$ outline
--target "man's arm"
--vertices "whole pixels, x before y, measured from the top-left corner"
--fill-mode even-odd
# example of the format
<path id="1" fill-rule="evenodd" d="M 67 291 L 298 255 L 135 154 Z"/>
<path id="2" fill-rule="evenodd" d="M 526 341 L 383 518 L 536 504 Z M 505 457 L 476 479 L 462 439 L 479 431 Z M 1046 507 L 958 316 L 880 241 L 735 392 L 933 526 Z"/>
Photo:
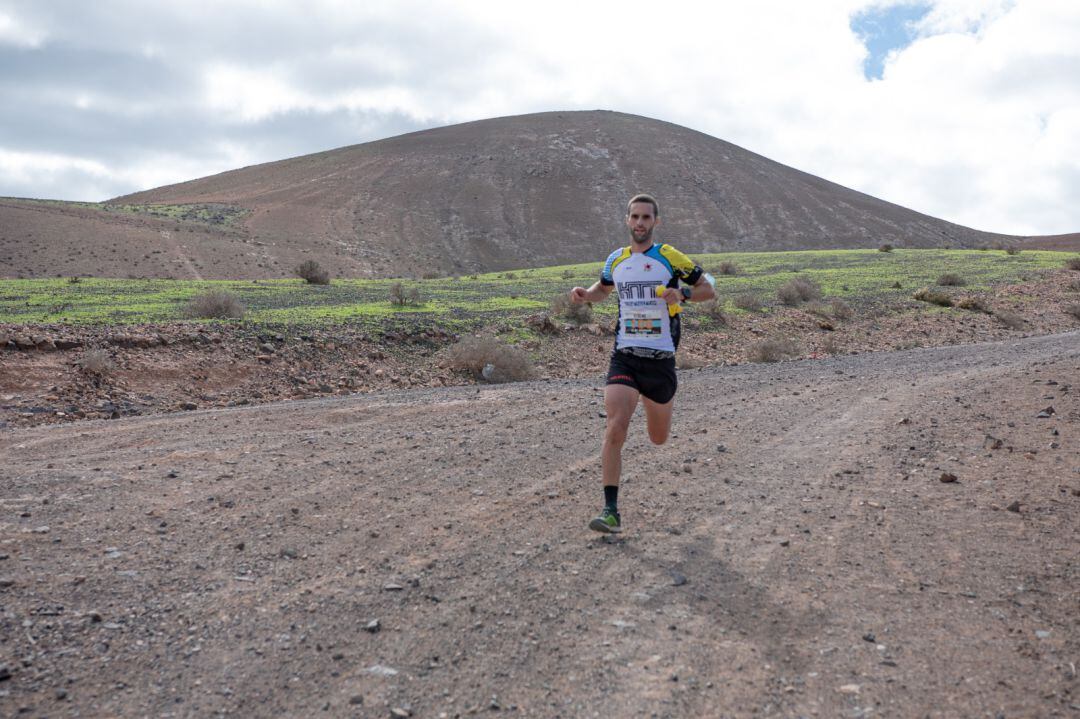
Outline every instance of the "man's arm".
<path id="1" fill-rule="evenodd" d="M 574 287 L 570 292 L 570 301 L 576 303 L 594 303 L 601 302 L 609 296 L 615 285 L 606 285 L 598 281 L 587 289 L 580 287 Z"/>
<path id="2" fill-rule="evenodd" d="M 704 274 L 702 274 L 690 289 L 690 298 L 685 298 L 681 289 L 668 287 L 661 296 L 669 305 L 676 304 L 686 301 L 697 302 L 701 302 L 716 298 L 715 290 Z"/>

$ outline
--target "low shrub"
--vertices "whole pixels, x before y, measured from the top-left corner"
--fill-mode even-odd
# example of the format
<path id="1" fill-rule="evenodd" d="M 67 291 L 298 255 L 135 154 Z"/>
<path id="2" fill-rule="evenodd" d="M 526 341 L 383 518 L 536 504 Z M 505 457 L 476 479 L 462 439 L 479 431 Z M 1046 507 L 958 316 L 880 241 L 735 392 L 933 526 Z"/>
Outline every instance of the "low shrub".
<path id="1" fill-rule="evenodd" d="M 717 273 L 721 275 L 727 275 L 731 276 L 740 274 L 741 270 L 734 262 L 728 261 L 722 261 L 717 268 Z"/>
<path id="2" fill-rule="evenodd" d="M 940 276 L 935 283 L 939 286 L 962 286 L 966 284 L 965 280 L 960 276 L 954 273 L 945 273 Z"/>
<path id="3" fill-rule="evenodd" d="M 475 380 L 497 383 L 531 380 L 535 375 L 535 370 L 527 354 L 521 350 L 492 337 L 466 336 L 449 349 L 449 367 L 454 370 L 469 373 Z"/>
<path id="4" fill-rule="evenodd" d="M 896 281 L 890 286 L 894 289 L 902 289 L 902 284 L 898 281 Z"/>
<path id="5" fill-rule="evenodd" d="M 879 252 L 887 253 L 892 251 L 895 248 L 891 244 L 885 243 L 880 245 L 878 249 Z"/>
<path id="6" fill-rule="evenodd" d="M 1016 313 L 1009 311 L 998 311 L 993 316 L 1002 324 L 1009 329 L 1016 330 L 1022 329 L 1026 323 L 1022 316 Z"/>
<path id="7" fill-rule="evenodd" d="M 574 272 L 569 269 L 565 269 L 561 275 L 563 279 L 572 279 L 574 276 Z"/>
<path id="8" fill-rule="evenodd" d="M 227 291 L 221 290 L 212 290 L 192 297 L 185 309 L 185 315 L 191 318 L 208 319 L 221 319 L 234 318 L 238 319 L 244 316 L 246 309 L 238 297 Z"/>
<path id="9" fill-rule="evenodd" d="M 848 303 L 843 300 L 838 298 L 833 298 L 829 304 L 829 310 L 833 318 L 840 320 L 847 320 L 854 317 L 854 311 Z"/>
<path id="10" fill-rule="evenodd" d="M 777 362 L 799 356 L 800 351 L 797 345 L 791 339 L 780 337 L 772 337 L 755 342 L 750 345 L 750 360 L 754 362 Z"/>
<path id="11" fill-rule="evenodd" d="M 1072 304 L 1064 307 L 1063 309 L 1066 314 L 1079 321 L 1080 321 L 1080 304 Z"/>
<path id="12" fill-rule="evenodd" d="M 745 311 L 754 312 L 760 312 L 763 308 L 763 302 L 757 295 L 751 292 L 744 292 L 736 296 L 733 300 L 733 305 L 737 308 Z"/>
<path id="13" fill-rule="evenodd" d="M 114 369 L 114 365 L 109 355 L 106 350 L 99 348 L 87 349 L 77 365 L 86 373 L 96 375 L 106 375 Z"/>
<path id="14" fill-rule="evenodd" d="M 1080 271 L 1080 257 L 1073 258 L 1069 258 L 1065 263 L 1065 267 L 1070 270 L 1076 271 Z"/>
<path id="15" fill-rule="evenodd" d="M 820 287 L 812 280 L 800 277 L 792 279 L 780 286 L 777 291 L 777 297 L 784 305 L 795 306 L 807 301 L 819 299 L 821 295 Z"/>
<path id="16" fill-rule="evenodd" d="M 67 282 L 69 283 L 67 284 L 76 284 L 81 282 L 82 281 L 80 277 L 78 276 L 73 276 L 68 278 Z"/>
<path id="17" fill-rule="evenodd" d="M 938 290 L 933 290 L 927 287 L 924 287 L 914 293 L 913 298 L 916 300 L 945 307 L 951 307 L 953 304 L 952 298 L 946 293 Z"/>
<path id="18" fill-rule="evenodd" d="M 1005 253 L 1010 256 L 1019 254 L 1021 251 L 1020 249 L 1014 246 L 1010 246 L 1005 248 Z"/>
<path id="19" fill-rule="evenodd" d="M 400 282 L 396 282 L 390 286 L 389 291 L 391 302 L 396 305 L 403 306 L 420 303 L 420 297 L 419 290 L 415 287 L 406 287 Z"/>
<path id="20" fill-rule="evenodd" d="M 560 318 L 567 320 L 579 325 L 590 324 L 593 320 L 594 315 L 592 305 L 588 303 L 573 303 L 565 292 L 554 297 L 550 304 L 551 311 L 554 316 Z"/>
<path id="21" fill-rule="evenodd" d="M 729 316 L 723 310 L 724 304 L 716 298 L 714 298 L 698 305 L 698 308 L 709 318 L 721 327 L 728 327 L 731 323 Z"/>
<path id="22" fill-rule="evenodd" d="M 991 313 L 991 310 L 984 300 L 980 298 L 972 296 L 968 296 L 962 298 L 955 303 L 955 306 L 961 309 L 980 312 Z"/>
<path id="23" fill-rule="evenodd" d="M 294 271 L 297 276 L 303 279 L 309 284 L 326 285 L 330 284 L 330 278 L 328 272 L 321 267 L 315 260 L 307 260 L 296 267 Z"/>

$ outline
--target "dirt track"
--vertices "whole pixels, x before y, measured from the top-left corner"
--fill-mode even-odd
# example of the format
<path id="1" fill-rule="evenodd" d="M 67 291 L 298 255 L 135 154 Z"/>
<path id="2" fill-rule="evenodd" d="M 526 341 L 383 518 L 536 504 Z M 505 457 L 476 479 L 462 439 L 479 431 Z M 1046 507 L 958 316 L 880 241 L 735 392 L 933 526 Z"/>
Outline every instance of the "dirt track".
<path id="1" fill-rule="evenodd" d="M 0 436 L 0 585 L 2 605 L 0 715 L 59 716 L 461 716 L 503 713 L 536 717 L 637 716 L 1077 716 L 1080 711 L 1080 402 L 1080 333 L 996 343 L 682 372 L 674 436 L 663 448 L 648 445 L 640 416 L 631 428 L 621 503 L 626 533 L 612 542 L 584 529 L 600 504 L 598 449 L 603 422 L 599 381 L 559 380 L 505 386 L 427 389 L 4 431 Z"/>

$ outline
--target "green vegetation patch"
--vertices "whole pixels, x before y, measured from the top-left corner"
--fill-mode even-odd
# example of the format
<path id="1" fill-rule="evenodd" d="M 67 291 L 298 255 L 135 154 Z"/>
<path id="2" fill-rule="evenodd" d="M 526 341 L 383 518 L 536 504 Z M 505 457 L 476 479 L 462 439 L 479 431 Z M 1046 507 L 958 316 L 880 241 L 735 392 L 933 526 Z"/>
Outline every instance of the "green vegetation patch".
<path id="1" fill-rule="evenodd" d="M 334 280 L 327 286 L 309 284 L 300 279 L 225 281 L 84 278 L 74 283 L 64 278 L 0 281 L 0 322 L 95 324 L 167 322 L 184 319 L 184 308 L 193 296 L 212 290 L 230 291 L 247 309 L 244 322 L 259 324 L 294 324 L 357 322 L 386 328 L 398 318 L 432 323 L 447 328 L 463 328 L 479 324 L 520 325 L 524 316 L 548 309 L 552 299 L 575 285 L 589 286 L 599 277 L 601 262 L 569 266 L 541 268 L 424 280 Z M 1061 268 L 1069 253 L 1026 250 L 1018 254 L 957 250 L 895 250 L 885 253 L 870 249 L 862 250 L 711 254 L 694 256 L 716 278 L 718 297 L 725 311 L 741 312 L 732 305 L 738 294 L 754 293 L 768 306 L 777 304 L 776 289 L 793 278 L 803 277 L 819 284 L 826 298 L 839 296 L 858 310 L 865 305 L 897 308 L 916 304 L 911 295 L 917 288 L 930 285 L 945 272 L 963 276 L 968 291 L 1024 281 L 1047 271 Z M 418 302 L 400 306 L 391 302 L 390 287 L 396 282 L 417 290 Z M 595 307 L 598 321 L 613 316 L 618 304 L 612 299 Z M 721 275 L 713 270 L 724 260 L 739 265 L 739 275 Z M 706 313 L 693 304 L 685 316 L 693 318 Z"/>

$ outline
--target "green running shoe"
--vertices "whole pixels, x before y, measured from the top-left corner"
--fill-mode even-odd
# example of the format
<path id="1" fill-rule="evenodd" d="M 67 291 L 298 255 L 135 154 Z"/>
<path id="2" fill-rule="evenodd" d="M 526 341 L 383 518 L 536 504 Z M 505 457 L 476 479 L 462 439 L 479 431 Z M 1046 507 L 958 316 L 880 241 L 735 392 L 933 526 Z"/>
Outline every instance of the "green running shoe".
<path id="1" fill-rule="evenodd" d="M 592 530 L 603 533 L 618 533 L 622 531 L 620 514 L 609 507 L 605 506 L 600 515 L 590 521 L 589 528 Z"/>

